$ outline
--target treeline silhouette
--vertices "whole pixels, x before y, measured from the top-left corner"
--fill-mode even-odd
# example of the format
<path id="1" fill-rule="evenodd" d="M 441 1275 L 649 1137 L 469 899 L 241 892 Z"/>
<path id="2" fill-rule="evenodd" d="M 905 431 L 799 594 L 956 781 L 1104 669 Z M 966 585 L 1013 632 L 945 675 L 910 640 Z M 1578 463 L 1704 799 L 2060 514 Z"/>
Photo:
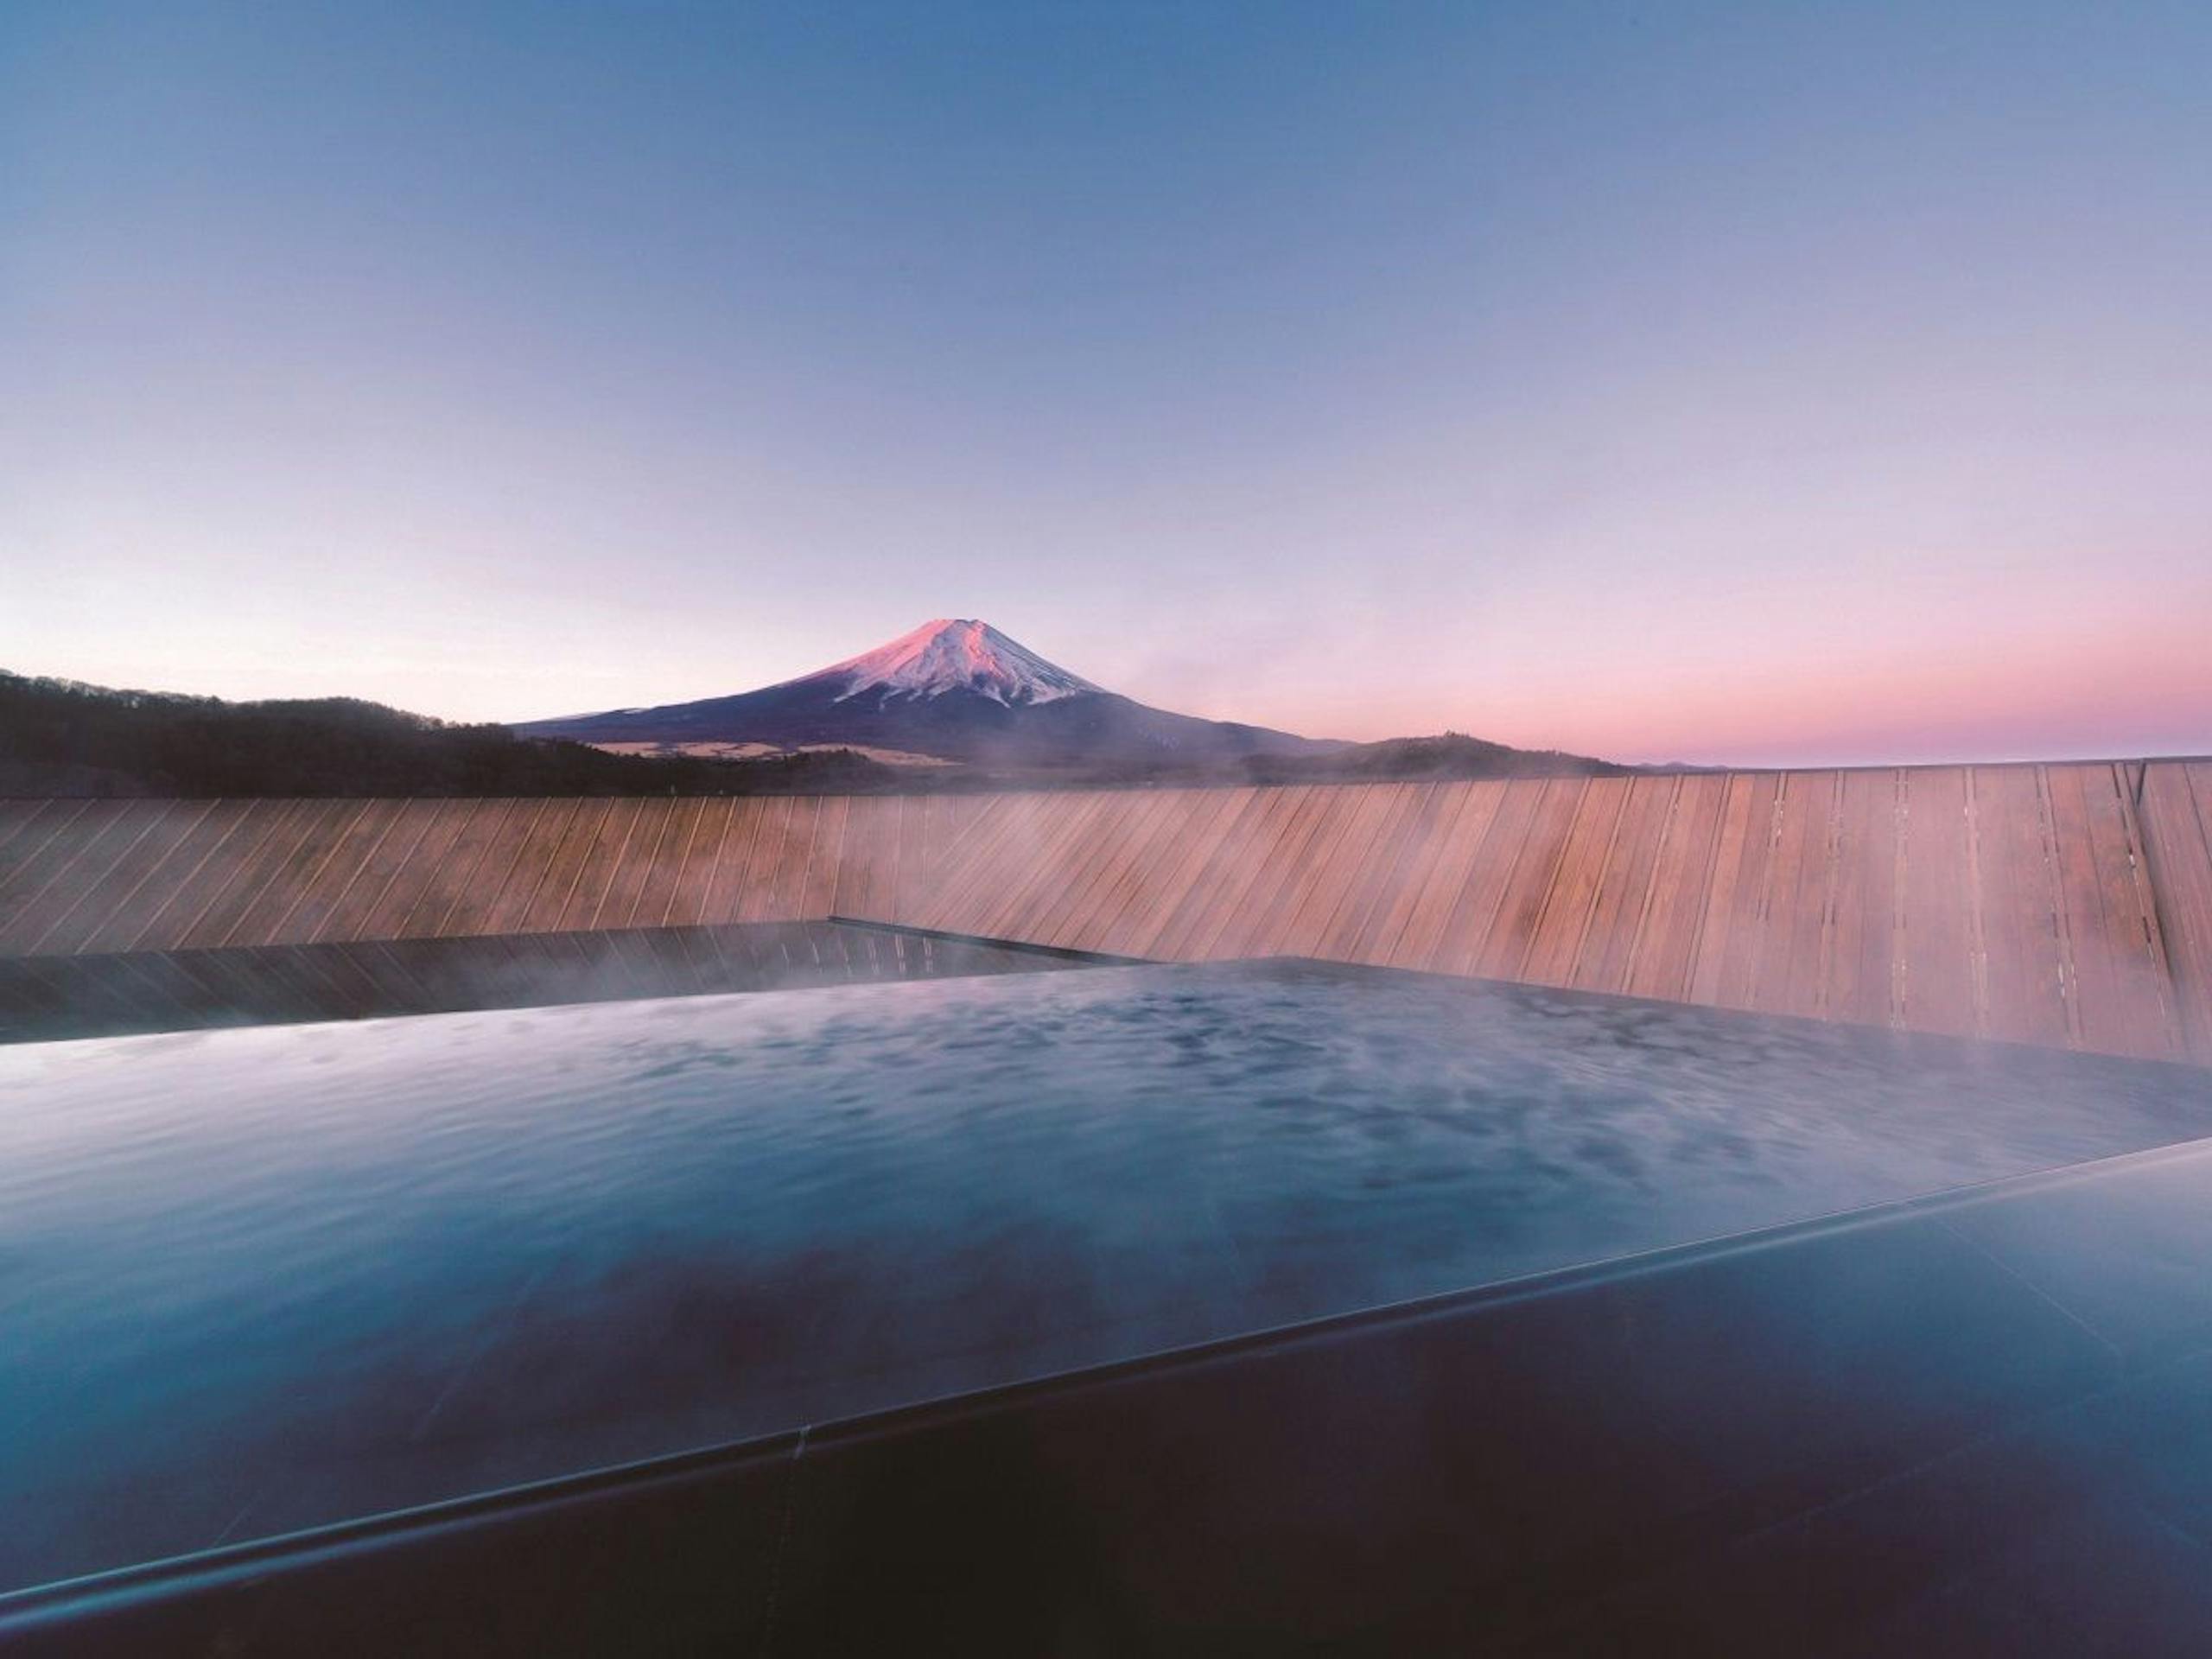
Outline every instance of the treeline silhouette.
<path id="1" fill-rule="evenodd" d="M 207 697 L 111 689 L 0 671 L 0 794 L 188 797 L 328 796 L 493 796 L 874 792 L 912 786 L 902 770 L 842 749 L 745 760 L 620 756 L 568 741 L 519 739 L 501 725 L 451 723 L 352 698 L 238 702 Z"/>
<path id="2" fill-rule="evenodd" d="M 116 690 L 0 671 L 0 796 L 266 797 L 836 794 L 1174 785 L 1441 780 L 1535 775 L 1615 775 L 1636 769 L 1572 754 L 1522 750 L 1459 734 L 1354 745 L 1323 755 L 1250 757 L 1193 767 L 1175 760 L 1009 768 L 888 766 L 853 750 L 832 749 L 745 760 L 619 755 L 568 741 L 520 738 L 502 725 L 452 723 L 352 698 L 238 702 L 185 695 Z"/>
<path id="3" fill-rule="evenodd" d="M 1449 730 L 1438 736 L 1395 739 L 1355 745 L 1320 756 L 1254 756 L 1243 763 L 1249 782 L 1266 784 L 1327 781 L 1421 781 L 1558 775 L 1617 776 L 1646 769 L 1557 751 L 1522 749 Z"/>

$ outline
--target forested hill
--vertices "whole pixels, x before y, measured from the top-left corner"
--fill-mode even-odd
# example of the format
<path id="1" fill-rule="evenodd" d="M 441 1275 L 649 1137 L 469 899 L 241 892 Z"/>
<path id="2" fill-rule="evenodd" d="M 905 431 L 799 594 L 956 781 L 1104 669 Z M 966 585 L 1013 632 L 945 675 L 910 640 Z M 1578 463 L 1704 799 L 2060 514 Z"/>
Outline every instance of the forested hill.
<path id="1" fill-rule="evenodd" d="M 116 690 L 0 671 L 0 795 L 80 795 L 209 797 L 720 794 L 873 791 L 906 785 L 897 769 L 842 750 L 740 761 L 615 755 L 569 741 L 519 739 L 503 726 L 454 724 L 350 698 L 233 703 L 215 698 Z"/>
<path id="2" fill-rule="evenodd" d="M 351 698 L 242 702 L 175 694 L 116 690 L 0 671 L 0 796 L 269 797 L 843 794 L 1016 788 L 1421 780 L 1557 774 L 1610 775 L 1633 770 L 1577 755 L 1518 750 L 1459 734 L 1344 746 L 1325 754 L 1127 760 L 1012 767 L 890 766 L 849 749 L 828 748 L 744 760 L 618 754 L 568 740 L 518 736 L 503 725 L 451 723 Z"/>

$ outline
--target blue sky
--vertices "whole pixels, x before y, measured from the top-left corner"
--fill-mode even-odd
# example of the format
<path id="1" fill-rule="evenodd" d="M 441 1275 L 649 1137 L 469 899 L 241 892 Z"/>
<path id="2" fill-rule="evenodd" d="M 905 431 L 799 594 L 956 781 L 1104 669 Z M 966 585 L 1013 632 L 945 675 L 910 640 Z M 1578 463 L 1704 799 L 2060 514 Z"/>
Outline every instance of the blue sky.
<path id="1" fill-rule="evenodd" d="M 15 0 L 0 24 L 0 666 L 238 696 L 347 692 L 458 717 L 518 717 L 739 690 L 852 654 L 933 615 L 981 615 L 1076 672 L 1160 705 L 1357 738 L 1446 728 L 1630 758 L 1819 761 L 2212 749 L 2212 9 L 2199 5 L 53 5 Z"/>

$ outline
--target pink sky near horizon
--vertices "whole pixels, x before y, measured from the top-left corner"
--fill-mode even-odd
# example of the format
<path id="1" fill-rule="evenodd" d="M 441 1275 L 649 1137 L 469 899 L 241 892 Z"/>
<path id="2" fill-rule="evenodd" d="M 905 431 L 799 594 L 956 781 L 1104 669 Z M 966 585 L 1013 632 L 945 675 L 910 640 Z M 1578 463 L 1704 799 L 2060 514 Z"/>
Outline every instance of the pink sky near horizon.
<path id="1" fill-rule="evenodd" d="M 0 669 L 238 698 L 352 695 L 454 719 L 521 720 L 751 690 L 875 647 L 931 616 L 978 616 L 1074 674 L 1160 708 L 1358 741 L 1444 730 L 1637 762 L 1862 763 L 2212 752 L 2212 10 L 1967 0 L 1947 7 L 1786 8 L 1716 0 L 1522 7 L 1338 6 L 560 9 L 338 4 L 285 12 L 22 0 L 0 20 Z"/>
<path id="2" fill-rule="evenodd" d="M 1978 638 L 1967 632 L 1951 648 L 1898 649 L 1878 641 L 1795 668 L 1785 663 L 1714 661 L 1700 671 L 1639 660 L 1593 669 L 1581 664 L 1470 700 L 1480 713 L 1441 722 L 1474 734 L 1631 761 L 1800 766 L 2136 756 L 2212 753 L 2212 643 L 2196 601 L 2184 594 L 2170 613 L 2084 627 L 2067 619 Z M 1429 686 L 1427 697 L 1400 696 L 1382 705 L 1351 708 L 1327 695 L 1287 702 L 1283 724 L 1300 731 L 1365 737 L 1429 731 L 1443 686 Z"/>

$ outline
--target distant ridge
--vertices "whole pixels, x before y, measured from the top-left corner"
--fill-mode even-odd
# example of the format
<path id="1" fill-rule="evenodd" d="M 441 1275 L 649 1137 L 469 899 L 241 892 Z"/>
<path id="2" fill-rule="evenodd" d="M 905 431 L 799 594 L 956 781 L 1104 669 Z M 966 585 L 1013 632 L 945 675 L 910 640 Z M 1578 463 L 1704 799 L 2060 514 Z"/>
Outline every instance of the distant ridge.
<path id="1" fill-rule="evenodd" d="M 498 724 L 458 725 L 351 698 L 233 702 L 211 697 L 112 689 L 0 671 L 0 797 L 270 797 L 627 795 L 873 792 L 906 786 L 905 772 L 845 753 L 797 754 L 745 763 L 696 759 L 645 760 L 609 753 L 580 744 L 519 739 Z"/>
<path id="2" fill-rule="evenodd" d="M 523 735 L 565 739 L 628 753 L 710 753 L 747 748 L 790 752 L 832 746 L 1003 769 L 1029 770 L 1147 765 L 1205 769 L 1255 757 L 1323 756 L 1347 746 L 1250 725 L 1192 717 L 1137 703 L 1057 665 L 979 619 L 935 619 L 878 647 L 810 674 L 748 692 L 688 702 L 524 722 L 513 729 Z"/>
<path id="3" fill-rule="evenodd" d="M 1057 665 L 978 619 L 936 619 L 881 645 L 810 674 L 738 696 L 503 726 L 457 724 L 346 697 L 245 702 L 0 674 L 0 796 L 445 796 L 844 794 L 1163 783 L 1247 784 L 1605 774 L 1632 770 L 1580 756 L 1521 750 L 1458 734 L 1360 744 L 1312 739 L 1262 727 L 1187 716 L 1141 704 Z"/>

